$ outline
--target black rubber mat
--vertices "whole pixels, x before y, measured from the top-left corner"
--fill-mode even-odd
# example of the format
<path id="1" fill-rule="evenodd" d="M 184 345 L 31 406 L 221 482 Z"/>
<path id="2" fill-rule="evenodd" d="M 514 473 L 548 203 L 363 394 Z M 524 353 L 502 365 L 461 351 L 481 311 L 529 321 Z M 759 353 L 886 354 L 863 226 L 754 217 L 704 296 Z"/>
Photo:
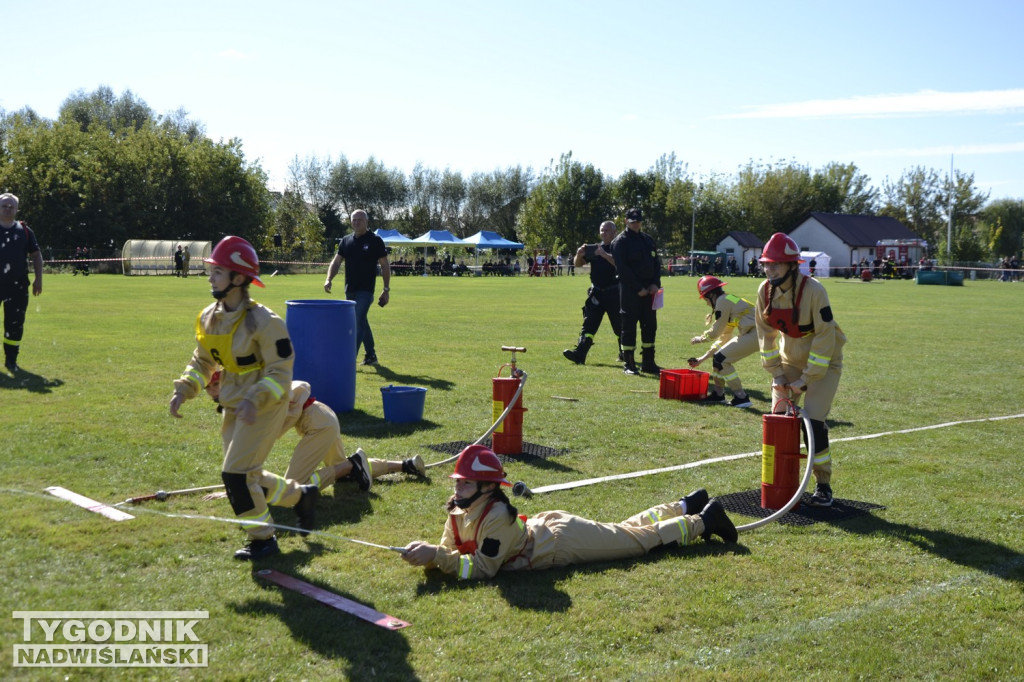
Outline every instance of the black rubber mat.
<path id="1" fill-rule="evenodd" d="M 522 453 L 514 455 L 498 455 L 499 459 L 504 463 L 515 461 L 526 462 L 539 459 L 543 460 L 552 457 L 569 453 L 569 448 L 553 448 L 523 441 Z M 427 447 L 435 451 L 451 455 L 455 455 L 473 443 L 466 441 L 456 441 L 440 444 L 428 445 Z M 483 440 L 483 445 L 491 448 L 491 438 Z"/>
<path id="2" fill-rule="evenodd" d="M 826 508 L 809 506 L 810 494 L 805 491 L 797 508 L 791 510 L 781 517 L 777 522 L 788 525 L 812 525 L 819 522 L 836 523 L 865 514 L 876 509 L 885 509 L 882 505 L 846 499 L 834 498 L 832 506 Z M 756 489 L 723 495 L 717 497 L 728 512 L 759 518 L 765 518 L 773 514 L 775 510 L 761 508 L 761 489 Z"/>

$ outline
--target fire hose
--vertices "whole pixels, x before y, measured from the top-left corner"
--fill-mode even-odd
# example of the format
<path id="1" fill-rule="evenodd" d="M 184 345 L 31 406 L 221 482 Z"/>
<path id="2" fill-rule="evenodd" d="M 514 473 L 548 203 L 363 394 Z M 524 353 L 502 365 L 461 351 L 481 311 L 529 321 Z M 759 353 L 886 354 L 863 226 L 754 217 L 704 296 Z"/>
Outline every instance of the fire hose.
<path id="1" fill-rule="evenodd" d="M 520 381 L 515 393 L 504 410 L 495 421 L 472 445 L 479 445 L 488 437 L 501 425 L 517 403 L 527 379 L 527 373 L 521 370 L 517 370 L 516 373 Z M 430 468 L 449 463 L 456 460 L 460 454 L 457 454 L 443 460 L 425 465 Z"/>

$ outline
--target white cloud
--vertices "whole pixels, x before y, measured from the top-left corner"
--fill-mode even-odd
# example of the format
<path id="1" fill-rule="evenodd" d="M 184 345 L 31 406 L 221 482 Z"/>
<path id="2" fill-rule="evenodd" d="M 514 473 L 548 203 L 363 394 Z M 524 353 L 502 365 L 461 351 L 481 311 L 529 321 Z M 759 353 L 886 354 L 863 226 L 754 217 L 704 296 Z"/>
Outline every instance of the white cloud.
<path id="1" fill-rule="evenodd" d="M 227 49 L 218 53 L 218 56 L 222 58 L 234 61 L 247 61 L 253 58 L 249 55 L 234 49 Z"/>
<path id="2" fill-rule="evenodd" d="M 930 157 L 935 156 L 948 157 L 952 155 L 957 156 L 992 155 L 1014 153 L 1024 153 L 1024 142 L 982 145 L 955 145 L 915 148 L 900 148 L 892 149 L 872 150 L 856 153 L 856 157 Z"/>
<path id="3" fill-rule="evenodd" d="M 794 118 L 874 118 L 931 114 L 974 113 L 1004 113 L 1024 110 L 1024 89 L 1012 89 L 966 92 L 943 92 L 928 90 L 912 93 L 853 97 L 829 100 L 816 100 L 768 105 L 756 105 L 745 107 L 748 111 L 722 116 L 727 119 Z"/>

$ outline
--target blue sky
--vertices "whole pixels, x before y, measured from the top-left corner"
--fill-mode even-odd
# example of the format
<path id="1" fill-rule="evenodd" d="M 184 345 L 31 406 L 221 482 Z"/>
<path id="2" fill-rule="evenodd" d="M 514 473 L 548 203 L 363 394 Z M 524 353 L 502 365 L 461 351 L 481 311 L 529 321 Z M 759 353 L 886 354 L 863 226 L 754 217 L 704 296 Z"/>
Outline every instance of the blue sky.
<path id="1" fill-rule="evenodd" d="M 663 154 L 675 153 L 693 175 L 731 174 L 748 161 L 793 161 L 816 169 L 829 162 L 854 163 L 876 187 L 916 166 L 973 173 L 978 187 L 997 198 L 1024 198 L 1024 2 L 870 1 L 855 3 L 791 2 L 477 2 L 221 1 L 160 3 L 114 0 L 91 3 L 38 0 L 4 8 L 6 37 L 0 107 L 11 112 L 27 106 L 52 119 L 69 94 L 108 85 L 118 94 L 129 89 L 159 114 L 183 108 L 215 139 L 239 137 L 248 161 L 259 161 L 277 190 L 285 185 L 291 160 L 312 155 L 362 161 L 370 156 L 408 173 L 416 163 L 469 173 L 519 165 L 541 171 L 565 151 L 615 177 L 630 168 L 645 171 Z"/>

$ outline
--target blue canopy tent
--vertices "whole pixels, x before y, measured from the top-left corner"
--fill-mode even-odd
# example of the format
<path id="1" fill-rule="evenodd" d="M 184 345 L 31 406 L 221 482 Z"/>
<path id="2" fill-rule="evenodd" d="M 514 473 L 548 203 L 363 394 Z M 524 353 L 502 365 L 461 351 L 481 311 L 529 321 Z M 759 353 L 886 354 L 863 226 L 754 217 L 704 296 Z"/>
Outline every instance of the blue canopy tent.
<path id="1" fill-rule="evenodd" d="M 524 248 L 524 244 L 511 241 L 502 237 L 500 234 L 490 231 L 479 231 L 479 232 L 463 240 L 468 245 L 472 245 L 479 249 L 504 249 L 519 250 Z"/>
<path id="2" fill-rule="evenodd" d="M 468 244 L 472 244 L 476 249 L 475 260 L 475 264 L 479 266 L 479 253 L 481 249 L 488 249 L 495 250 L 500 249 L 519 250 L 524 248 L 524 244 L 507 240 L 499 234 L 495 232 L 482 230 L 464 240 Z"/>
<path id="3" fill-rule="evenodd" d="M 414 246 L 464 246 L 473 246 L 456 237 L 447 230 L 431 230 L 414 239 L 410 240 L 409 245 Z M 424 250 L 424 275 L 427 271 L 426 254 Z"/>
<path id="4" fill-rule="evenodd" d="M 397 230 L 380 228 L 374 233 L 381 238 L 387 246 L 395 246 L 399 247 L 406 246 L 416 246 L 412 239 L 406 236 Z M 400 267 L 393 264 L 392 268 Z"/>
<path id="5" fill-rule="evenodd" d="M 378 236 L 381 237 L 386 245 L 395 245 L 399 246 L 413 244 L 413 240 L 396 230 L 385 229 L 381 228 L 374 233 Z"/>

